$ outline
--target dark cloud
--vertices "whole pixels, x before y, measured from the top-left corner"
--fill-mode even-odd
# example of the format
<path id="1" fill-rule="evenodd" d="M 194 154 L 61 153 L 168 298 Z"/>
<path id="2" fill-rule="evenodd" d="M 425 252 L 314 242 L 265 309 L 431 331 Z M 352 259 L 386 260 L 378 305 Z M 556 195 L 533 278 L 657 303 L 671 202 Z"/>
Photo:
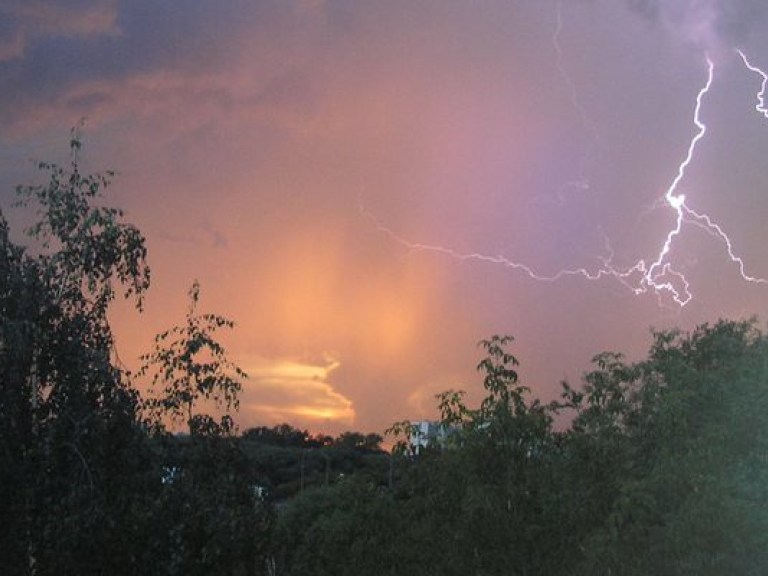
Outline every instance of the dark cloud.
<path id="1" fill-rule="evenodd" d="M 658 17 L 659 9 L 659 0 L 627 0 L 629 7 L 649 18 L 654 19 Z"/>
<path id="2" fill-rule="evenodd" d="M 764 20 L 768 11 L 768 4 L 763 0 L 729 0 L 719 2 L 719 17 L 717 23 L 717 29 L 724 38 L 733 42 L 739 42 L 744 40 L 756 24 Z"/>
<path id="3" fill-rule="evenodd" d="M 292 61 L 292 48 L 309 20 L 305 15 L 319 9 L 309 4 L 297 2 L 257 3 L 234 0 L 224 3 L 208 0 L 200 0 L 193 3 L 180 2 L 80 0 L 63 5 L 53 0 L 33 0 L 29 3 L 13 2 L 0 7 L 0 85 L 15 87 L 0 94 L 0 126 L 7 128 L 27 122 L 34 125 L 47 110 L 55 113 L 92 115 L 109 99 L 118 101 L 120 94 L 105 94 L 104 85 L 115 86 L 138 79 L 146 84 L 146 78 L 166 78 L 178 84 L 185 77 L 191 81 L 213 75 L 220 78 L 234 67 L 241 66 L 244 51 L 252 55 L 253 76 L 257 78 L 268 76 L 270 64 L 278 54 L 284 63 Z M 289 31 L 276 36 L 275 30 Z M 220 96 L 227 98 L 228 94 L 219 90 Z"/>
<path id="4" fill-rule="evenodd" d="M 11 14 L 0 13 L 3 17 L 0 20 L 0 62 L 16 59 L 23 54 L 26 41 L 25 37 L 22 31 L 19 27 L 15 17 Z"/>
<path id="5" fill-rule="evenodd" d="M 115 0 L 74 0 L 64 3 L 47 0 L 8 0 L 0 6 L 0 61 L 14 59 L 23 57 L 28 47 L 33 45 L 42 39 L 53 37 L 86 37 L 114 33 L 117 13 L 117 5 Z"/>
<path id="6" fill-rule="evenodd" d="M 663 21 L 675 29 L 681 29 L 684 35 L 694 30 L 691 35 L 693 40 L 705 43 L 717 41 L 724 41 L 730 44 L 744 41 L 756 23 L 763 20 L 768 9 L 768 4 L 763 0 L 686 0 L 682 2 L 667 0 L 627 0 L 628 6 L 634 11 L 653 21 Z"/>

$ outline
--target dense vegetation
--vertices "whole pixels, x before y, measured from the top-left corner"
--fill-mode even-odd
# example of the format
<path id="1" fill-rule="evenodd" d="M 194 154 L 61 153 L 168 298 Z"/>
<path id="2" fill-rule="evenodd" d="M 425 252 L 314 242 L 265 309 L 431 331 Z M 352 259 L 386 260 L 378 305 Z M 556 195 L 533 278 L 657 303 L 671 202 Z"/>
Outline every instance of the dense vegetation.
<path id="1" fill-rule="evenodd" d="M 199 286 L 193 285 L 184 323 L 159 335 L 138 374 L 128 374 L 117 359 L 106 310 L 120 288 L 140 306 L 150 282 L 143 236 L 115 210 L 101 205 L 100 195 L 113 175 L 82 176 L 78 162 L 79 140 L 73 137 L 71 165 L 39 164 L 49 179 L 45 185 L 18 187 L 20 204 L 37 207 L 38 221 L 29 229 L 35 249 L 15 245 L 0 214 L 0 566 L 6 574 L 67 574 L 496 575 L 766 574 L 768 567 L 768 338 L 753 322 L 720 321 L 689 332 L 656 332 L 646 360 L 629 364 L 617 353 L 600 353 L 579 388 L 564 384 L 561 400 L 544 406 L 519 382 L 509 337 L 494 337 L 482 343 L 484 357 L 478 366 L 487 395 L 478 407 L 466 406 L 461 391 L 446 391 L 436 400 L 447 437 L 415 455 L 408 451 L 409 423 L 392 426 L 398 442 L 392 455 L 381 450 L 381 436 L 349 432 L 335 438 L 311 435 L 288 425 L 252 428 L 239 435 L 226 411 L 235 408 L 244 373 L 229 360 L 214 334 L 233 325 L 225 317 L 198 313 Z M 201 412 L 201 399 L 216 401 L 226 414 L 218 419 Z M 185 427 L 187 434 L 171 435 L 165 427 L 170 421 Z M 141 379 L 151 386 L 143 397 L 136 387 Z"/>
<path id="2" fill-rule="evenodd" d="M 27 230 L 35 246 L 27 250 L 13 243 L 4 217 L 0 222 L 0 536 L 2 571 L 9 574 L 155 574 L 252 573 L 262 562 L 264 539 L 271 517 L 268 507 L 254 497 L 245 459 L 237 445 L 228 441 L 229 418 L 218 420 L 194 410 L 197 399 L 210 398 L 232 405 L 242 373 L 228 362 L 214 336 L 215 329 L 231 325 L 216 315 L 196 315 L 197 290 L 194 286 L 186 324 L 161 335 L 141 372 L 158 373 L 155 394 L 142 400 L 130 376 L 117 361 L 107 311 L 119 288 L 140 307 L 150 281 L 144 238 L 136 227 L 123 222 L 122 211 L 101 205 L 101 192 L 110 184 L 113 174 L 82 175 L 78 159 L 80 142 L 75 133 L 71 141 L 71 163 L 65 167 L 41 162 L 38 167 L 49 177 L 45 185 L 17 187 L 18 203 L 36 209 L 38 220 Z M 166 432 L 163 419 L 177 416 L 183 408 L 190 439 L 181 443 Z M 181 463 L 181 473 L 169 478 L 174 459 Z"/>
<path id="3" fill-rule="evenodd" d="M 408 461 L 407 474 L 390 490 L 377 489 L 369 482 L 351 481 L 296 498 L 280 516 L 277 526 L 278 556 L 283 574 L 571 574 L 602 575 L 688 574 L 692 575 L 761 574 L 768 572 L 768 417 L 768 338 L 750 322 L 721 321 L 713 326 L 702 326 L 690 334 L 658 332 L 646 361 L 627 365 L 619 354 L 603 353 L 594 358 L 595 367 L 578 391 L 564 384 L 561 402 L 546 406 L 528 399 L 528 391 L 518 383 L 514 357 L 506 351 L 507 337 L 484 341 L 487 356 L 479 365 L 488 395 L 477 410 L 465 407 L 460 393 L 448 392 L 439 396 L 443 421 L 457 428 L 442 447 Z M 565 431 L 553 428 L 554 417 L 572 416 Z"/>

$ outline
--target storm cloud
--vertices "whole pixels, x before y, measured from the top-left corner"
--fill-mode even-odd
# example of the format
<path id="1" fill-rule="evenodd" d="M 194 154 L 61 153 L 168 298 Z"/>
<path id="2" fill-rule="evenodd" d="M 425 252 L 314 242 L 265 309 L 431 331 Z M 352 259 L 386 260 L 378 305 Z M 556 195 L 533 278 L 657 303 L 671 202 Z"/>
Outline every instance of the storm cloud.
<path id="1" fill-rule="evenodd" d="M 762 2 L 618 2 L 606 0 L 389 0 L 183 1 L 13 0 L 0 6 L 0 201 L 10 208 L 14 185 L 36 180 L 31 159 L 65 159 L 69 127 L 87 116 L 82 157 L 88 170 L 115 168 L 119 173 L 110 197 L 147 236 L 154 279 L 142 318 L 117 302 L 113 322 L 125 363 L 152 347 L 152 335 L 183 319 L 188 284 L 197 277 L 204 288 L 203 307 L 238 321 L 226 348 L 253 375 L 243 392 L 241 427 L 289 418 L 298 425 L 382 430 L 396 420 L 434 415 L 434 394 L 448 388 L 467 388 L 471 402 L 482 394 L 476 341 L 496 333 L 513 333 L 523 381 L 544 398 L 555 397 L 561 378 L 577 379 L 595 353 L 610 348 L 633 354 L 646 350 L 649 323 L 659 328 L 760 312 L 768 305 L 766 286 L 745 282 L 720 240 L 687 223 L 666 256 L 690 283 L 693 298 L 683 309 L 658 294 L 633 292 L 630 278 L 569 276 L 542 282 L 500 261 L 516 261 L 546 277 L 581 266 L 594 274 L 607 260 L 618 269 L 655 258 L 676 221 L 662 200 L 696 130 L 692 110 L 707 77 L 706 41 L 731 48 L 717 57 L 712 91 L 702 102 L 702 119 L 709 127 L 679 187 L 692 208 L 708 214 L 727 231 L 749 274 L 768 277 L 764 259 L 768 125 L 754 110 L 761 76 L 745 68 L 732 46 L 741 38 L 754 65 L 768 66 L 767 33 Z M 457 258 L 478 253 L 489 258 Z"/>
<path id="2" fill-rule="evenodd" d="M 626 0 L 630 9 L 655 22 L 660 22 L 685 36 L 692 41 L 706 45 L 712 45 L 719 42 L 727 44 L 737 44 L 746 40 L 753 28 L 763 21 L 768 10 L 768 4 L 761 0 Z"/>

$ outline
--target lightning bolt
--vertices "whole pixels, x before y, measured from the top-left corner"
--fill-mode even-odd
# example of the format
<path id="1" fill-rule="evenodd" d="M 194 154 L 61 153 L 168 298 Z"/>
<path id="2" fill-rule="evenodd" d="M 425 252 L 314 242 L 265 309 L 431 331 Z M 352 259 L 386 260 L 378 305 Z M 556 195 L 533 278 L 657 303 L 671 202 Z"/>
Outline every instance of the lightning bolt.
<path id="1" fill-rule="evenodd" d="M 555 275 L 545 275 L 538 273 L 530 266 L 524 263 L 514 261 L 502 255 L 491 255 L 479 253 L 464 253 L 451 248 L 435 244 L 412 242 L 401 237 L 390 228 L 381 223 L 364 205 L 362 198 L 358 198 L 359 208 L 361 215 L 370 221 L 377 230 L 387 236 L 396 243 L 401 245 L 410 251 L 418 251 L 439 253 L 460 261 L 476 261 L 499 265 L 523 272 L 534 281 L 551 282 L 570 276 L 582 276 L 590 280 L 597 280 L 611 272 L 600 269 L 592 273 L 583 268 L 559 270 Z"/>
<path id="2" fill-rule="evenodd" d="M 768 83 L 768 74 L 761 69 L 751 64 L 744 52 L 738 48 L 737 52 L 740 56 L 745 66 L 751 71 L 761 76 L 762 78 L 761 88 L 756 97 L 758 102 L 755 106 L 756 111 L 768 119 L 768 110 L 765 103 L 766 84 Z"/>
<path id="3" fill-rule="evenodd" d="M 580 190 L 588 190 L 590 186 L 586 166 L 589 158 L 598 140 L 598 133 L 596 128 L 589 118 L 586 111 L 579 101 L 577 89 L 575 84 L 564 64 L 564 53 L 560 41 L 563 29 L 562 1 L 556 4 L 556 24 L 551 41 L 556 55 L 555 64 L 560 75 L 568 89 L 571 104 L 578 114 L 583 127 L 590 135 L 589 143 L 583 153 L 579 163 L 579 173 L 577 179 L 565 183 L 558 192 L 559 203 L 563 203 L 563 194 L 566 189 L 573 188 Z"/>
<path id="4" fill-rule="evenodd" d="M 678 191 L 695 156 L 697 146 L 707 133 L 707 127 L 700 117 L 704 98 L 709 92 L 714 80 L 715 64 L 710 58 L 706 56 L 707 76 L 704 86 L 698 91 L 695 101 L 693 120 L 696 130 L 689 142 L 685 156 L 678 166 L 676 174 L 664 195 L 656 204 L 673 209 L 675 216 L 675 224 L 669 231 L 656 257 L 652 260 L 640 259 L 632 266 L 625 268 L 614 267 L 612 263 L 613 253 L 606 237 L 606 257 L 599 258 L 601 265 L 593 270 L 583 268 L 563 269 L 552 275 L 541 274 L 528 264 L 512 260 L 502 255 L 461 252 L 449 247 L 433 244 L 412 242 L 403 238 L 380 222 L 359 202 L 360 213 L 371 221 L 376 229 L 410 251 L 419 251 L 439 253 L 460 261 L 476 261 L 504 266 L 522 272 L 534 281 L 553 282 L 572 276 L 581 277 L 590 281 L 612 277 L 637 295 L 651 293 L 660 298 L 665 295 L 683 308 L 693 297 L 689 282 L 682 273 L 673 268 L 670 257 L 675 239 L 682 233 L 685 224 L 690 224 L 705 231 L 725 245 L 729 259 L 736 265 L 743 280 L 751 283 L 768 284 L 768 279 L 748 275 L 744 261 L 734 250 L 732 241 L 723 228 L 708 215 L 696 211 L 687 204 L 686 195 Z M 764 101 L 768 76 L 763 70 L 752 65 L 743 52 L 738 52 L 747 68 L 762 77 L 762 84 L 757 96 L 756 110 L 768 119 L 768 113 Z M 557 41 L 562 25 L 560 13 L 558 9 L 558 26 L 554 38 L 558 53 L 560 49 Z"/>
<path id="5" fill-rule="evenodd" d="M 642 280 L 636 291 L 643 292 L 650 289 L 658 293 L 666 292 L 681 306 L 687 304 L 692 297 L 683 275 L 673 269 L 671 263 L 667 261 L 674 239 L 681 233 L 686 213 L 688 209 L 685 203 L 685 194 L 677 194 L 677 189 L 684 178 L 687 169 L 693 159 L 697 144 L 705 135 L 707 130 L 706 125 L 700 120 L 700 113 L 704 96 L 709 92 L 713 81 L 714 73 L 714 63 L 707 57 L 708 72 L 707 80 L 704 86 L 697 94 L 694 112 L 694 123 L 698 130 L 690 142 L 684 160 L 679 164 L 677 173 L 664 196 L 665 201 L 676 213 L 676 224 L 669 233 L 655 261 L 648 268 L 643 260 L 639 261 L 636 267 L 641 271 L 645 272 Z M 677 288 L 672 281 L 663 279 L 670 275 L 683 283 L 682 288 Z"/>

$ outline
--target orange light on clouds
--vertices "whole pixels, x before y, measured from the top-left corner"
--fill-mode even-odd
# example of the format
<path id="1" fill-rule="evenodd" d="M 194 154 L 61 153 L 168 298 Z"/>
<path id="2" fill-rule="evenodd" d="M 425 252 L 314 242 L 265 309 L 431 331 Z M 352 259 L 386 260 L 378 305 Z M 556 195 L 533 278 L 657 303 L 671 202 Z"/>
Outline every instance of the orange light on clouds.
<path id="1" fill-rule="evenodd" d="M 324 235 L 313 238 L 311 234 L 307 234 L 302 238 L 291 239 L 283 246 L 278 246 L 274 249 L 278 256 L 276 265 L 270 273 L 267 280 L 276 296 L 270 304 L 273 319 L 272 330 L 287 339 L 294 341 L 309 333 L 317 333 L 333 329 L 333 309 L 337 303 L 338 291 L 339 267 L 338 263 L 340 252 L 335 238 Z"/>
<path id="2" fill-rule="evenodd" d="M 37 177 L 28 159 L 65 162 L 68 128 L 86 116 L 84 170 L 116 169 L 119 175 L 106 198 L 146 234 L 153 282 L 142 316 L 129 303 L 115 302 L 110 314 L 121 359 L 134 371 L 156 332 L 183 321 L 189 284 L 197 277 L 203 288 L 202 310 L 230 317 L 237 327 L 220 335 L 231 359 L 248 372 L 235 419 L 241 428 L 285 422 L 325 432 L 385 430 L 394 420 L 435 417 L 435 394 L 448 388 L 467 388 L 469 402 L 482 395 L 476 342 L 493 334 L 513 334 L 526 382 L 542 398 L 556 397 L 562 378 L 577 382 L 593 354 L 606 348 L 640 355 L 647 345 L 647 325 L 691 327 L 697 323 L 766 309 L 766 289 L 739 281 L 731 263 L 706 234 L 676 244 L 674 257 L 699 276 L 697 299 L 678 315 L 611 282 L 588 282 L 572 277 L 541 284 L 519 271 L 487 261 L 454 259 L 450 253 L 482 253 L 518 261 L 548 276 L 562 268 L 599 267 L 610 252 L 619 267 L 655 249 L 670 224 L 664 211 L 638 216 L 669 183 L 670 171 L 691 133 L 690 108 L 702 78 L 702 57 L 679 45 L 692 31 L 684 25 L 650 27 L 622 2 L 329 2 L 321 0 L 270 2 L 185 2 L 13 0 L 0 4 L 0 81 L 0 192 L 3 211 L 13 203 L 13 188 Z M 739 65 L 720 68 L 717 101 L 708 102 L 706 118 L 713 130 L 686 181 L 686 201 L 716 212 L 718 223 L 740 235 L 733 240 L 757 274 L 764 277 L 762 229 L 768 196 L 761 194 L 768 170 L 759 155 L 766 124 L 741 99 L 753 96 L 760 80 Z M 743 47 L 765 66 L 765 22 L 746 22 L 755 34 Z M 408 244 L 446 247 L 446 252 L 409 249 Z M 396 242 L 377 223 L 405 241 Z M 728 109 L 728 123 L 716 121 Z"/>
<path id="3" fill-rule="evenodd" d="M 329 355 L 321 362 L 308 362 L 286 359 L 273 359 L 254 357 L 238 359 L 250 377 L 243 388 L 243 401 L 241 405 L 241 416 L 250 419 L 255 416 L 258 421 L 266 421 L 274 424 L 287 421 L 308 425 L 332 422 L 337 424 L 350 425 L 355 419 L 355 412 L 352 402 L 342 394 L 335 390 L 329 380 L 330 374 L 340 366 L 339 361 Z"/>

